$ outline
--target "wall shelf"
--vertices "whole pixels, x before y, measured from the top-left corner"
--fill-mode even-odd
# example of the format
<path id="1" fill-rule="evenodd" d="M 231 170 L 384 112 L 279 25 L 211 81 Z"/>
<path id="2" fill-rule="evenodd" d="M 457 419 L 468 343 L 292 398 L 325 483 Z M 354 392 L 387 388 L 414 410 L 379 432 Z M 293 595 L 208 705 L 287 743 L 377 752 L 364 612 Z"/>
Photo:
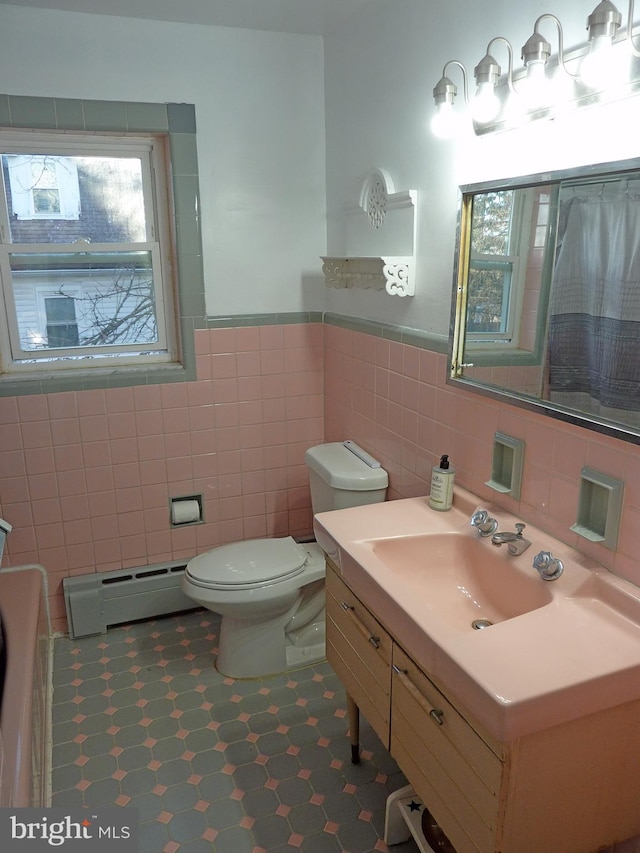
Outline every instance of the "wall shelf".
<path id="1" fill-rule="evenodd" d="M 484 484 L 501 494 L 508 494 L 516 500 L 520 499 L 524 452 L 524 441 L 501 433 L 496 431 L 494 441 L 491 479 Z"/>
<path id="2" fill-rule="evenodd" d="M 590 541 L 599 543 L 611 550 L 616 550 L 621 517 L 624 482 L 585 466 L 581 472 L 577 521 L 570 529 Z"/>
<path id="3" fill-rule="evenodd" d="M 413 296 L 415 291 L 413 257 L 406 256 L 366 257 L 328 257 L 322 257 L 326 286 L 336 288 L 358 288 L 378 290 L 385 290 L 389 295 Z"/>
<path id="4" fill-rule="evenodd" d="M 365 177 L 357 203 L 350 203 L 344 206 L 345 225 L 344 230 L 346 251 L 322 257 L 326 287 L 347 289 L 356 288 L 384 291 L 390 295 L 413 296 L 415 292 L 416 191 L 411 190 L 396 192 L 390 175 L 382 169 L 372 169 Z"/>

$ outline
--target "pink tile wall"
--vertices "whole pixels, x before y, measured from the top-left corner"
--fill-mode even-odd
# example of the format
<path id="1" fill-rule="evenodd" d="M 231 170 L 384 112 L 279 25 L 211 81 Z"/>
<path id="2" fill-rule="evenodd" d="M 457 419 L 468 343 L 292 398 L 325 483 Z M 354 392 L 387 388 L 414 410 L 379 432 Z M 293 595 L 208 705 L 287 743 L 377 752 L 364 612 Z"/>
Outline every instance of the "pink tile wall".
<path id="1" fill-rule="evenodd" d="M 640 586 L 640 449 L 633 445 L 445 385 L 447 357 L 406 345 L 331 326 L 325 327 L 325 440 L 330 441 L 350 437 L 380 459 L 390 474 L 390 498 L 429 494 L 431 468 L 443 453 L 449 453 L 456 472 L 456 482 L 547 531 Z M 580 471 L 584 464 L 625 482 L 624 508 L 617 553 L 577 536 L 569 528 L 576 520 Z M 494 434 L 498 430 L 526 442 L 521 500 L 517 502 L 484 486 L 490 477 Z"/>
<path id="2" fill-rule="evenodd" d="M 311 513 L 304 450 L 323 439 L 323 325 L 305 324 L 196 331 L 198 381 L 193 382 L 28 396 L 0 399 L 0 515 L 15 527 L 6 544 L 4 565 L 43 564 L 48 572 L 53 629 L 66 630 L 62 582 L 63 577 L 186 558 L 215 545 L 242 539 L 276 535 L 302 535 L 311 532 Z M 169 526 L 169 496 L 203 493 L 205 524 L 175 529 Z"/>
<path id="3" fill-rule="evenodd" d="M 549 531 L 628 579 L 640 585 L 640 450 L 629 444 L 446 386 L 446 358 L 421 349 L 332 326 L 304 324 L 197 331 L 198 380 L 190 383 L 53 394 L 0 399 L 0 514 L 15 526 L 7 541 L 4 565 L 42 564 L 48 569 L 53 628 L 66 630 L 62 585 L 64 576 L 118 569 L 189 557 L 215 545 L 246 538 L 311 532 L 311 514 L 304 450 L 317 442 L 351 438 L 379 457 L 390 474 L 390 498 L 428 494 L 431 468 L 441 453 L 450 453 L 458 483 Z M 579 538 L 568 529 L 575 520 L 580 469 L 585 464 L 625 481 L 624 511 L 617 553 Z M 526 440 L 525 467 L 521 500 L 518 504 L 488 489 L 495 430 Z M 168 496 L 200 493 L 204 494 L 205 524 L 176 529 L 169 527 Z"/>

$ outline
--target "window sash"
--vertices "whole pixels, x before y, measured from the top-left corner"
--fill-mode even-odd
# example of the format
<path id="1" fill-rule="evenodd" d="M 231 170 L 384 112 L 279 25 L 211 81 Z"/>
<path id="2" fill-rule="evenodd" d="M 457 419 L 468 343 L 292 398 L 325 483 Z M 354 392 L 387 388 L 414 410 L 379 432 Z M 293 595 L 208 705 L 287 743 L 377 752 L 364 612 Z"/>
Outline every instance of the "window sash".
<path id="1" fill-rule="evenodd" d="M 514 257 L 501 256 L 470 257 L 469 274 L 468 313 L 471 314 L 474 295 L 472 289 L 473 271 L 484 272 L 496 272 L 502 276 L 502 289 L 499 309 L 500 313 L 499 328 L 490 330 L 469 330 L 467 334 L 467 340 L 471 343 L 481 342 L 490 340 L 496 342 L 511 342 L 514 333 L 513 328 L 514 322 L 513 313 L 511 309 L 514 271 L 518 259 Z"/>
<path id="2" fill-rule="evenodd" d="M 135 359 L 143 354 L 154 354 L 154 361 L 167 361 L 172 359 L 168 344 L 164 292 L 160 259 L 160 248 L 157 243 L 115 244 L 92 244 L 78 251 L 78 247 L 61 244 L 30 244 L 0 244 L 0 275 L 4 284 L 4 297 L 8 330 L 8 346 L 5 345 L 4 360 L 10 359 L 14 364 L 24 362 L 23 369 L 34 368 L 33 361 L 50 362 L 56 359 L 71 359 L 76 361 L 81 358 L 92 357 L 92 363 L 104 358 L 129 355 Z M 149 343 L 111 344 L 84 347 L 29 349 L 22 347 L 14 289 L 14 272 L 11 265 L 11 256 L 46 257 L 81 255 L 89 262 L 92 257 L 99 265 L 106 258 L 113 259 L 114 255 L 124 258 L 142 253 L 150 253 L 157 333 L 157 340 Z M 66 363 L 67 368 L 75 366 Z"/>

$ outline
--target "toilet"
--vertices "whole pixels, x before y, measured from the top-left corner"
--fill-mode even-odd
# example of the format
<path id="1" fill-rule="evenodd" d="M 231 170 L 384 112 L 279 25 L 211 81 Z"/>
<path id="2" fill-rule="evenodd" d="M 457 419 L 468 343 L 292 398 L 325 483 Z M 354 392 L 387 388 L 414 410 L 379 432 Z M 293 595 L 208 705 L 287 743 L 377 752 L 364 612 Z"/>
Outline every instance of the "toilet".
<path id="1" fill-rule="evenodd" d="M 220 546 L 190 559 L 182 579 L 182 591 L 198 604 L 222 616 L 216 666 L 222 674 L 235 678 L 252 678 L 263 677 L 308 665 L 325 658 L 325 561 L 323 552 L 315 542 L 298 543 L 291 537 L 242 541 Z M 313 513 L 385 501 L 388 475 L 378 462 L 351 441 L 324 444 L 307 449 L 305 459 L 309 471 Z"/>

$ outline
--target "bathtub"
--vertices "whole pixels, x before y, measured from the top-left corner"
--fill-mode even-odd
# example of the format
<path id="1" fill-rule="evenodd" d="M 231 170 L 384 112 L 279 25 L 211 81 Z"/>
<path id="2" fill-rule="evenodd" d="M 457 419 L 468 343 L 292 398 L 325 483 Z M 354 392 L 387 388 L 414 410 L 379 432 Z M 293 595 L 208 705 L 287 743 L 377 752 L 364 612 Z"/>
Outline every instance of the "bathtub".
<path id="1" fill-rule="evenodd" d="M 50 753 L 50 719 L 51 697 L 50 632 L 47 605 L 46 573 L 43 567 L 34 565 L 0 570 L 0 609 L 6 654 L 6 665 L 0 712 L 0 807 L 43 807 L 49 805 Z"/>

